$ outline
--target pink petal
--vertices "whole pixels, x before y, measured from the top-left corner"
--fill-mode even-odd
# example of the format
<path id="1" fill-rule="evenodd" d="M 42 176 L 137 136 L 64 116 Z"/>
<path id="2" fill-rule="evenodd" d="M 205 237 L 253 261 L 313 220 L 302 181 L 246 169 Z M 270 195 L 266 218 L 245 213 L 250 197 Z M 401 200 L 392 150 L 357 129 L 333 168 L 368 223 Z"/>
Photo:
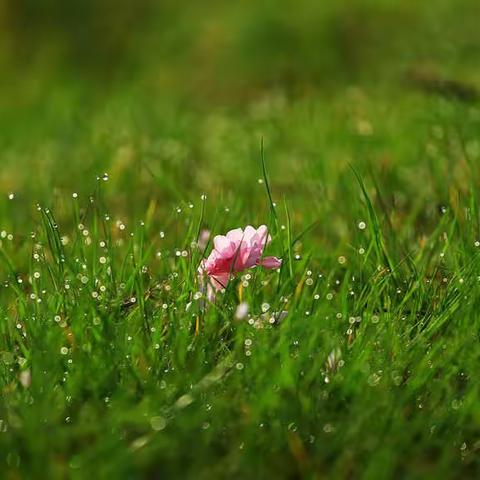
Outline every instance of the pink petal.
<path id="1" fill-rule="evenodd" d="M 213 286 L 216 290 L 220 290 L 226 288 L 228 284 L 229 278 L 229 273 L 223 273 L 219 274 L 211 275 L 212 284 Z"/>
<path id="2" fill-rule="evenodd" d="M 226 236 L 220 235 L 218 235 L 214 237 L 214 247 L 216 251 L 220 253 L 221 256 L 230 256 L 234 251 L 235 246 L 234 245 Z"/>
<path id="3" fill-rule="evenodd" d="M 211 303 L 215 303 L 216 295 L 216 291 L 212 286 L 210 282 L 207 285 L 207 298 Z"/>
<path id="4" fill-rule="evenodd" d="M 258 261 L 260 257 L 261 251 L 260 253 L 257 249 L 250 247 L 246 247 L 246 248 L 242 250 L 241 264 L 242 264 L 240 269 L 238 270 L 242 270 L 250 268 L 257 264 Z"/>
<path id="5" fill-rule="evenodd" d="M 208 241 L 210 237 L 210 231 L 205 229 L 203 229 L 200 234 L 198 241 L 198 245 L 200 249 L 204 249 L 207 245 Z"/>
<path id="6" fill-rule="evenodd" d="M 263 246 L 265 246 L 271 239 L 271 238 L 268 234 L 268 230 L 266 225 L 261 225 L 257 230 L 257 234 L 259 238 L 262 245 Z"/>
<path id="7" fill-rule="evenodd" d="M 265 257 L 259 261 L 259 265 L 263 266 L 265 268 L 269 269 L 273 269 L 280 268 L 282 264 L 282 259 L 272 256 L 268 256 L 270 257 Z"/>
<path id="8" fill-rule="evenodd" d="M 243 231 L 240 227 L 236 229 L 230 230 L 226 235 L 226 237 L 237 245 L 241 242 L 243 235 Z"/>
<path id="9" fill-rule="evenodd" d="M 250 225 L 249 225 L 245 228 L 243 236 L 243 241 L 247 243 L 247 244 L 251 244 L 252 241 L 256 235 L 257 231 L 255 228 Z"/>
<path id="10" fill-rule="evenodd" d="M 214 250 L 213 249 L 207 259 L 203 259 L 200 265 L 201 269 L 204 271 L 208 272 L 212 270 L 215 266 L 218 260 L 218 255 L 216 251 Z"/>
<path id="11" fill-rule="evenodd" d="M 242 302 L 237 306 L 235 314 L 235 318 L 239 320 L 244 319 L 247 315 L 249 308 L 249 306 L 247 302 Z"/>

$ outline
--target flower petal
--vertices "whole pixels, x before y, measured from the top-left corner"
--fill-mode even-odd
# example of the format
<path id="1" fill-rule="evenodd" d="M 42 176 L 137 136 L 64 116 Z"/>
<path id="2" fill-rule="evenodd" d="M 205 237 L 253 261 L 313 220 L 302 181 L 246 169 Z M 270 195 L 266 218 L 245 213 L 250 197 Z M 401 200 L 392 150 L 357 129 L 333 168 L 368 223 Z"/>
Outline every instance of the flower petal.
<path id="1" fill-rule="evenodd" d="M 249 246 L 252 242 L 252 241 L 256 235 L 257 231 L 255 228 L 250 225 L 248 225 L 245 229 L 243 235 L 243 241 L 247 243 Z"/>
<path id="2" fill-rule="evenodd" d="M 259 261 L 259 265 L 263 266 L 265 268 L 269 269 L 273 269 L 280 268 L 282 264 L 282 259 L 272 256 L 268 256 L 270 257 L 265 257 Z"/>
<path id="3" fill-rule="evenodd" d="M 243 235 L 243 231 L 240 227 L 236 229 L 230 230 L 226 235 L 226 237 L 237 245 L 241 242 Z"/>
<path id="4" fill-rule="evenodd" d="M 217 252 L 222 256 L 229 256 L 233 254 L 234 252 L 235 246 L 231 240 L 229 240 L 226 236 L 220 235 L 218 235 L 214 237 L 214 247 Z"/>
<path id="5" fill-rule="evenodd" d="M 212 285 L 216 290 L 220 290 L 226 288 L 228 284 L 229 278 L 229 273 L 220 273 L 222 274 L 218 274 L 212 275 L 210 276 Z"/>
<path id="6" fill-rule="evenodd" d="M 257 230 L 257 234 L 260 240 L 262 247 L 263 247 L 271 241 L 271 238 L 269 234 L 268 236 L 268 230 L 266 225 L 260 225 Z"/>
<path id="7" fill-rule="evenodd" d="M 242 242 L 241 254 L 239 260 L 235 265 L 235 268 L 239 271 L 250 268 L 257 264 L 261 254 L 260 250 L 256 248 L 246 244 L 245 242 Z"/>

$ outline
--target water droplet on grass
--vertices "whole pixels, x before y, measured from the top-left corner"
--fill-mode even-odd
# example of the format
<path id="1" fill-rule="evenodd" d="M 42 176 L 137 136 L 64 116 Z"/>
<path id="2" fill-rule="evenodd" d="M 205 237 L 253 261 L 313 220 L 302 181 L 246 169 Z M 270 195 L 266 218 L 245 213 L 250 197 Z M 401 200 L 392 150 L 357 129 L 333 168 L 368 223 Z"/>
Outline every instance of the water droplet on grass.
<path id="1" fill-rule="evenodd" d="M 326 433 L 332 433 L 334 429 L 332 425 L 329 423 L 328 423 L 324 425 L 323 430 Z"/>
<path id="2" fill-rule="evenodd" d="M 291 422 L 288 426 L 288 430 L 294 432 L 296 432 L 298 428 L 297 425 L 293 422 Z"/>
<path id="3" fill-rule="evenodd" d="M 183 395 L 176 401 L 175 406 L 176 408 L 181 409 L 182 409 L 193 403 L 194 400 L 192 396 L 188 394 L 184 394 L 186 395 Z"/>
<path id="4" fill-rule="evenodd" d="M 373 387 L 378 385 L 381 379 L 380 375 L 376 374 L 378 373 L 372 373 L 368 378 L 368 385 Z"/>
<path id="5" fill-rule="evenodd" d="M 454 399 L 451 403 L 451 405 L 452 409 L 457 410 L 459 409 L 461 405 L 461 401 L 457 399 Z"/>
<path id="6" fill-rule="evenodd" d="M 164 430 L 167 424 L 167 423 L 164 417 L 160 416 L 155 416 L 150 419 L 150 424 L 153 430 L 158 431 Z"/>

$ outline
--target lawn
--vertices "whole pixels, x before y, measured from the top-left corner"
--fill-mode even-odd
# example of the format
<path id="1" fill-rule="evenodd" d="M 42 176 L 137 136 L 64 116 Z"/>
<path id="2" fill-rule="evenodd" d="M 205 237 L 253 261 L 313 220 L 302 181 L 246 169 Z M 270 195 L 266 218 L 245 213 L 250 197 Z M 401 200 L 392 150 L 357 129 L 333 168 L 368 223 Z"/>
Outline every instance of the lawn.
<path id="1" fill-rule="evenodd" d="M 26 0 L 0 3 L 0 366 L 0 477 L 8 479 L 79 478 L 476 478 L 480 472 L 480 384 L 476 379 L 480 356 L 480 69 L 479 5 L 473 1 L 416 3 L 399 1 L 221 3 L 213 0 L 184 6 L 177 2 L 40 2 Z M 271 240 L 263 252 L 283 260 L 280 268 L 247 267 L 209 297 L 198 268 L 214 247 L 214 237 L 248 225 L 267 225 Z"/>

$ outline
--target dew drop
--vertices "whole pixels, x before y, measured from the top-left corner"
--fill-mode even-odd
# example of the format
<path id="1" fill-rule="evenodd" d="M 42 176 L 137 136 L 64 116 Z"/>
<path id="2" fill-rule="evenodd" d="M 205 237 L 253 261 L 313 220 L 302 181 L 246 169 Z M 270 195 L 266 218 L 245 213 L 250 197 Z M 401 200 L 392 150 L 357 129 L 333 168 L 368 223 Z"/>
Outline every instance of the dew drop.
<path id="1" fill-rule="evenodd" d="M 288 430 L 294 432 L 298 431 L 297 430 L 297 425 L 293 422 L 291 422 L 288 426 Z"/>
<path id="2" fill-rule="evenodd" d="M 160 416 L 155 416 L 150 419 L 150 424 L 153 430 L 158 431 L 164 430 L 167 424 L 167 423 L 164 417 Z"/>

